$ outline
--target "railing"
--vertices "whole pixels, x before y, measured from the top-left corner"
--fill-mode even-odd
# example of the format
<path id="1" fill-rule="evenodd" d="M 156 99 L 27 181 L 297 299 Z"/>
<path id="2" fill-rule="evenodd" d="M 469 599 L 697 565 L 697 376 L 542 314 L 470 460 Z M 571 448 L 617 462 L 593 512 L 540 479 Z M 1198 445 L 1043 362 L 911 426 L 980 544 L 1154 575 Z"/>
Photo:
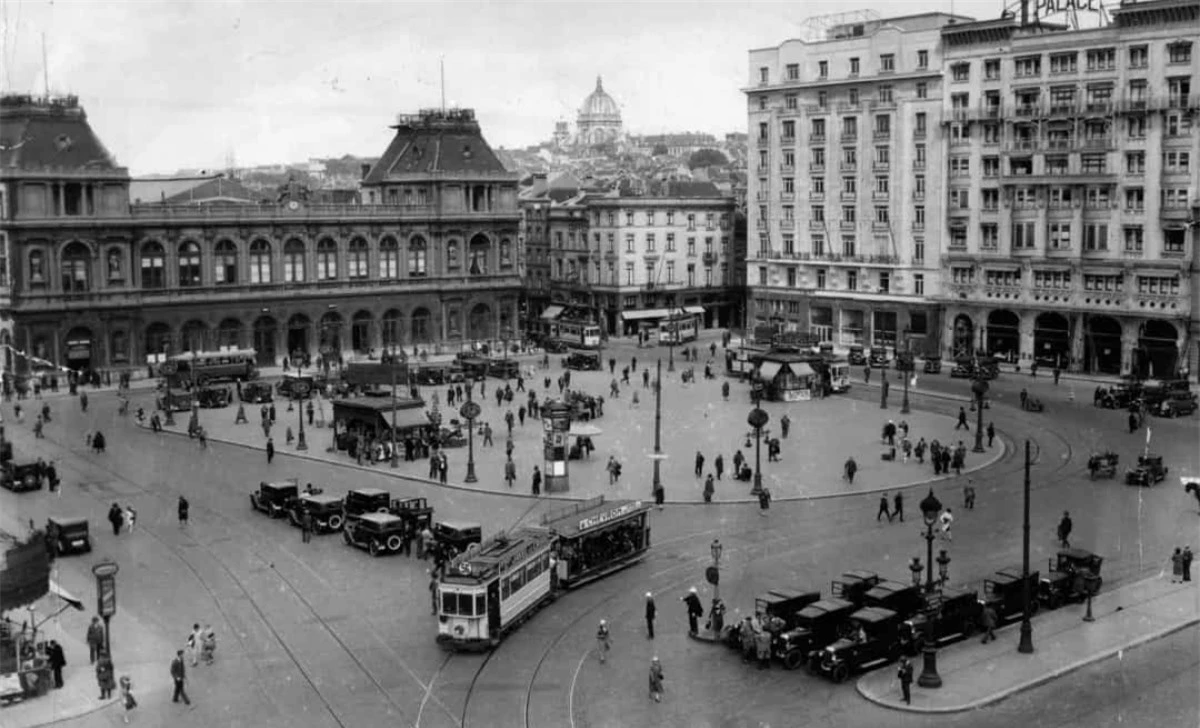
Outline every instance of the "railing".
<path id="1" fill-rule="evenodd" d="M 922 201 L 926 199 L 926 194 L 925 190 L 914 190 L 912 193 L 912 199 L 916 201 Z"/>
<path id="2" fill-rule="evenodd" d="M 784 173 L 793 173 L 795 170 L 795 165 L 793 164 L 780 163 L 780 171 Z"/>
<path id="3" fill-rule="evenodd" d="M 780 195 L 780 200 L 784 202 L 789 202 L 794 201 L 796 195 L 792 192 L 781 192 Z"/>
<path id="4" fill-rule="evenodd" d="M 224 220 L 266 222 L 275 221 L 313 220 L 329 218 L 351 219 L 356 218 L 380 219 L 419 218 L 434 216 L 482 216 L 519 213 L 517 208 L 484 210 L 480 211 L 450 209 L 446 206 L 430 205 L 401 205 L 379 204 L 349 205 L 323 204 L 303 205 L 293 211 L 282 205 L 237 205 L 215 206 L 146 204 L 132 204 L 129 209 L 131 217 L 136 220 L 178 219 L 183 220 Z"/>
<path id="5" fill-rule="evenodd" d="M 810 172 L 819 173 L 825 172 L 826 167 L 825 163 L 821 162 L 810 162 L 809 167 Z"/>
<path id="6" fill-rule="evenodd" d="M 809 191 L 809 201 L 821 202 L 825 200 L 825 193 L 821 192 Z"/>
<path id="7" fill-rule="evenodd" d="M 873 201 L 886 201 L 890 200 L 890 192 L 882 191 L 874 191 L 872 194 Z"/>
<path id="8" fill-rule="evenodd" d="M 810 144 L 815 144 L 822 145 L 826 143 L 826 134 L 811 134 L 809 140 Z"/>
<path id="9" fill-rule="evenodd" d="M 842 161 L 839 166 L 841 171 L 856 171 L 858 167 L 857 162 L 852 162 Z"/>
<path id="10" fill-rule="evenodd" d="M 855 202 L 857 199 L 857 193 L 850 191 L 842 191 L 839 195 L 840 201 L 845 202 Z"/>
<path id="11" fill-rule="evenodd" d="M 852 142 L 858 140 L 858 135 L 856 131 L 852 132 L 843 132 L 840 136 L 840 140 L 843 142 Z"/>

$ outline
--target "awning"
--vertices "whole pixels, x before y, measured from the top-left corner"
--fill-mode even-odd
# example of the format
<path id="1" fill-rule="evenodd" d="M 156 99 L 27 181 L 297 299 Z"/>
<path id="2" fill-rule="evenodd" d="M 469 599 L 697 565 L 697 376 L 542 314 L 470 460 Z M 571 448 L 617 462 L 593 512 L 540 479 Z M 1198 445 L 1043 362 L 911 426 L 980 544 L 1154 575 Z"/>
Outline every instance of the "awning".
<path id="1" fill-rule="evenodd" d="M 424 409 L 416 408 L 399 409 L 395 411 L 395 425 L 397 430 L 403 430 L 429 426 L 431 423 Z M 392 417 L 391 413 L 381 413 L 386 425 L 390 428 L 392 421 Z"/>
<path id="2" fill-rule="evenodd" d="M 783 366 L 780 362 L 763 361 L 760 365 L 758 371 L 758 378 L 763 381 L 768 382 L 773 381 Z"/>
<path id="3" fill-rule="evenodd" d="M 648 309 L 644 310 L 623 311 L 621 314 L 622 319 L 627 321 L 648 319 L 657 318 L 664 318 L 668 316 L 668 309 Z"/>
<path id="4" fill-rule="evenodd" d="M 56 582 L 52 580 L 49 583 L 49 593 L 59 598 L 75 609 L 82 611 L 84 607 L 83 601 L 69 593 Z"/>
<path id="5" fill-rule="evenodd" d="M 787 365 L 796 377 L 811 377 L 815 376 L 815 372 L 808 363 L 802 362 L 792 362 Z"/>
<path id="6" fill-rule="evenodd" d="M 563 306 L 551 305 L 546 308 L 541 315 L 541 320 L 554 320 L 563 312 L 564 308 Z"/>
<path id="7" fill-rule="evenodd" d="M 696 314 L 703 315 L 705 312 L 705 308 L 702 306 L 685 306 L 683 309 L 684 312 L 690 314 Z"/>

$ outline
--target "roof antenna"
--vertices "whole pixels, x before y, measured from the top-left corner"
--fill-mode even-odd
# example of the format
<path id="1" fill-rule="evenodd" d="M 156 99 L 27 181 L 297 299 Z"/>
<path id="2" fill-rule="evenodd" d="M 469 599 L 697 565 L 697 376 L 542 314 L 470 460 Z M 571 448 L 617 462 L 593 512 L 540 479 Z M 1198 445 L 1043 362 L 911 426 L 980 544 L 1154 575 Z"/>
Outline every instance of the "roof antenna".
<path id="1" fill-rule="evenodd" d="M 46 40 L 45 32 L 41 33 L 42 45 L 43 64 L 44 76 L 44 87 L 45 95 L 48 99 L 50 95 L 49 72 L 47 59 Z"/>
<path id="2" fill-rule="evenodd" d="M 445 88 L 444 55 L 440 59 L 440 68 L 441 90 L 441 109 L 443 113 L 446 111 Z"/>

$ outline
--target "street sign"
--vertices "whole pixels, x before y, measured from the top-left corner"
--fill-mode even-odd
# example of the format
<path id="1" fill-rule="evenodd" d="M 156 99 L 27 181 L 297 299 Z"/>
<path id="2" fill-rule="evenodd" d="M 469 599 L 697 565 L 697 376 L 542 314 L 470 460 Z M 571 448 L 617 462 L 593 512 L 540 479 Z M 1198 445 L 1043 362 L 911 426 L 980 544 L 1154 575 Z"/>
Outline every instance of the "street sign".
<path id="1" fill-rule="evenodd" d="M 468 401 L 463 404 L 459 411 L 460 415 L 467 420 L 473 420 L 481 414 L 481 408 L 475 401 Z"/>
<path id="2" fill-rule="evenodd" d="M 705 578 L 708 583 L 715 586 L 719 584 L 719 569 L 714 566 L 707 566 L 705 572 Z"/>

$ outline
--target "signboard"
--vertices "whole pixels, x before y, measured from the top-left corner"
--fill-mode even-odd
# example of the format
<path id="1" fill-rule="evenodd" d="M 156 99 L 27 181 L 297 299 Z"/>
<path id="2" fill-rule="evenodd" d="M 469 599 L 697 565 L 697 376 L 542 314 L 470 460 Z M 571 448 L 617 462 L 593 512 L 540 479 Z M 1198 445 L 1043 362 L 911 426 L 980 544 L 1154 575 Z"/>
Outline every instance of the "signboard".
<path id="1" fill-rule="evenodd" d="M 1064 21 L 1071 30 L 1078 30 L 1085 25 L 1089 27 L 1105 27 L 1112 21 L 1102 0 L 1018 0 L 1007 4 L 1005 11 L 1007 16 L 1020 18 L 1023 24 L 1038 24 L 1056 19 L 1060 22 Z M 1095 18 L 1095 23 L 1080 23 L 1081 14 Z"/>
<path id="2" fill-rule="evenodd" d="M 119 570 L 118 564 L 111 562 L 102 562 L 93 566 L 92 570 L 97 580 L 97 611 L 100 616 L 106 619 L 116 614 L 116 596 L 115 577 Z"/>
<path id="3" fill-rule="evenodd" d="M 717 567 L 713 566 L 707 566 L 705 572 L 705 578 L 708 583 L 715 586 L 719 584 L 719 571 Z"/>
<path id="4" fill-rule="evenodd" d="M 578 530 L 583 531 L 598 526 L 626 515 L 642 508 L 642 501 L 635 501 L 633 502 L 624 504 L 601 514 L 580 520 L 578 524 Z"/>

